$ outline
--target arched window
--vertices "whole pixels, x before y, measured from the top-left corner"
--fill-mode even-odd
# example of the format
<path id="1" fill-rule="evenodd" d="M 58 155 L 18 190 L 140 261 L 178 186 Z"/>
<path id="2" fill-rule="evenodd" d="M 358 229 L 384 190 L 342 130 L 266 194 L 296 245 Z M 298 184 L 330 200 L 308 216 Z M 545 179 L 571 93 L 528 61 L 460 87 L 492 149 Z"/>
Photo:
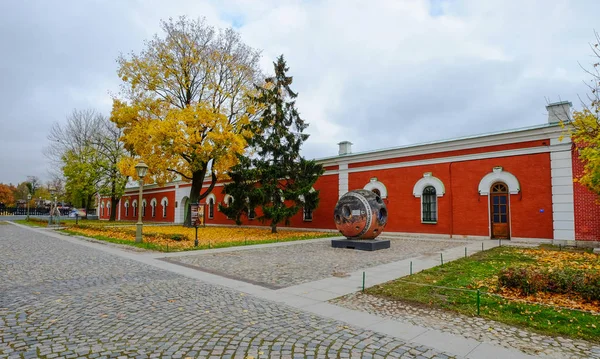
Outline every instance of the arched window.
<path id="1" fill-rule="evenodd" d="M 101 202 L 101 216 L 104 216 L 104 210 L 105 206 L 104 202 Z"/>
<path id="2" fill-rule="evenodd" d="M 384 184 L 381 182 L 375 177 L 374 177 L 370 179 L 370 182 L 366 184 L 363 188 L 363 189 L 368 190 L 373 192 L 383 199 L 387 199 L 387 190 Z"/>
<path id="3" fill-rule="evenodd" d="M 157 203 L 156 199 L 153 198 L 151 201 L 151 216 L 153 219 L 156 215 L 156 207 Z"/>
<path id="4" fill-rule="evenodd" d="M 137 215 L 137 209 L 138 205 L 137 200 L 135 200 L 132 202 L 133 212 L 133 217 L 135 218 Z"/>
<path id="5" fill-rule="evenodd" d="M 112 203 L 108 202 L 106 208 L 107 206 L 107 216 L 109 216 L 110 218 L 111 208 L 111 204 Z"/>
<path id="6" fill-rule="evenodd" d="M 229 207 L 231 207 L 233 203 L 234 199 L 231 195 L 227 194 L 224 197 L 224 201 L 226 206 Z"/>
<path id="7" fill-rule="evenodd" d="M 163 218 L 166 218 L 167 214 L 167 209 L 168 201 L 166 197 L 161 200 L 162 210 Z"/>
<path id="8" fill-rule="evenodd" d="M 209 219 L 213 219 L 214 217 L 214 207 L 215 203 L 213 198 L 209 198 L 208 203 L 208 217 Z"/>
<path id="9" fill-rule="evenodd" d="M 431 186 L 428 186 L 424 188 L 421 198 L 422 200 L 422 223 L 437 223 L 437 196 L 435 187 Z"/>
<path id="10" fill-rule="evenodd" d="M 142 217 L 145 217 L 146 215 L 146 209 L 147 203 L 145 199 L 142 202 Z"/>
<path id="11" fill-rule="evenodd" d="M 128 213 L 129 207 L 129 201 L 127 200 L 124 205 L 125 209 L 125 217 L 127 217 L 129 212 Z"/>

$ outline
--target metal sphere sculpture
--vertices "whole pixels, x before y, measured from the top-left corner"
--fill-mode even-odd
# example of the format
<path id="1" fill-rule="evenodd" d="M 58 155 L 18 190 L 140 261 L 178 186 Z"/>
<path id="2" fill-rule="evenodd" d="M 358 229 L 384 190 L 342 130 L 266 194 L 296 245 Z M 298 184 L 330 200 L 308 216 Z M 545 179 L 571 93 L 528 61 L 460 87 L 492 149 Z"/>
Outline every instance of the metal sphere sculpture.
<path id="1" fill-rule="evenodd" d="M 334 211 L 334 220 L 337 228 L 343 235 L 349 239 L 374 239 L 382 232 L 387 222 L 388 216 L 387 208 L 382 198 L 372 191 L 364 190 L 354 190 L 345 194 L 339 199 Z"/>

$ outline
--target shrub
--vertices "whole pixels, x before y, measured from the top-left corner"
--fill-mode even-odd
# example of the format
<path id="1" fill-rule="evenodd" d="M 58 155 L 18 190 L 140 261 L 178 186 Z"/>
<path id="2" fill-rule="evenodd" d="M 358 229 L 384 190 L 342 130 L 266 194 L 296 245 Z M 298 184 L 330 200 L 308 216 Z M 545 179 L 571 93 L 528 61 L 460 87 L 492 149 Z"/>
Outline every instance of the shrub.
<path id="1" fill-rule="evenodd" d="M 172 234 L 168 235 L 168 238 L 172 240 L 177 241 L 187 240 L 187 236 L 182 234 Z"/>
<path id="2" fill-rule="evenodd" d="M 498 276 L 498 281 L 500 286 L 507 288 L 519 289 L 526 295 L 534 294 L 538 292 L 555 293 L 563 294 L 574 293 L 581 295 L 585 300 L 600 300 L 600 273 L 596 271 L 586 271 L 566 268 L 560 269 L 544 269 L 533 267 L 519 267 L 515 268 L 508 268 L 501 270 Z"/>

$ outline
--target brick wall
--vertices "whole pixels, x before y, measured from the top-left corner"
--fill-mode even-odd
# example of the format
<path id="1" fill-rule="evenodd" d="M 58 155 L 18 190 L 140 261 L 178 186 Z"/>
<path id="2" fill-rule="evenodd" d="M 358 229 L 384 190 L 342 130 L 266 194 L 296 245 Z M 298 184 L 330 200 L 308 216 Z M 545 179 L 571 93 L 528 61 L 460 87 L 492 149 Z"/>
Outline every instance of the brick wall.
<path id="1" fill-rule="evenodd" d="M 575 223 L 575 240 L 594 241 L 600 241 L 600 211 L 599 196 L 593 193 L 579 183 L 574 183 L 574 201 Z M 578 178 L 583 174 L 584 166 L 582 162 L 579 158 L 578 152 L 575 147 L 572 152 L 573 174 L 573 178 Z"/>
<path id="2" fill-rule="evenodd" d="M 478 193 L 478 185 L 482 178 L 492 171 L 493 167 L 502 166 L 504 170 L 516 176 L 521 186 L 521 193 L 510 196 L 510 213 L 511 237 L 538 238 L 545 238 L 549 239 L 553 237 L 550 157 L 548 153 L 508 157 L 397 168 L 381 170 L 349 173 L 349 189 L 361 189 L 368 183 L 371 177 L 375 177 L 386 186 L 388 193 L 387 203 L 389 219 L 386 231 L 393 232 L 401 232 L 483 236 L 490 236 L 488 196 L 483 196 Z M 438 222 L 434 224 L 421 224 L 421 199 L 414 196 L 412 191 L 415 184 L 426 172 L 430 172 L 444 183 L 446 194 L 442 197 L 438 197 Z"/>

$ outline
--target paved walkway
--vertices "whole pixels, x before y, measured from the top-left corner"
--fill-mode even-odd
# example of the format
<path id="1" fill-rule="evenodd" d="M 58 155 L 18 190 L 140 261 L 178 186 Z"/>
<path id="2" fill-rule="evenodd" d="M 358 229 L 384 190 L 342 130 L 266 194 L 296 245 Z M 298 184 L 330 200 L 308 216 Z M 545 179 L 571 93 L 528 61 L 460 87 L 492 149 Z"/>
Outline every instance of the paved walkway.
<path id="1" fill-rule="evenodd" d="M 14 226 L 0 226 L 0 327 L 5 326 L 10 330 L 0 334 L 0 358 L 17 357 L 15 353 L 29 353 L 23 357 L 91 357 L 112 356 L 215 357 L 414 357 L 523 358 L 530 357 L 519 351 L 445 332 L 330 304 L 327 300 L 357 291 L 361 285 L 363 271 L 356 271 L 343 278 L 333 277 L 276 290 L 204 272 L 161 260 L 164 254 L 127 251 L 107 245 L 92 243 L 41 230 L 25 229 Z M 369 268 L 365 271 L 367 287 L 408 274 L 410 260 L 415 272 L 439 264 L 439 253 Z M 444 262 L 464 256 L 464 246 L 444 250 Z M 466 244 L 469 254 L 481 249 L 481 242 L 473 241 Z M 497 245 L 492 241 L 485 241 L 486 246 Z"/>

